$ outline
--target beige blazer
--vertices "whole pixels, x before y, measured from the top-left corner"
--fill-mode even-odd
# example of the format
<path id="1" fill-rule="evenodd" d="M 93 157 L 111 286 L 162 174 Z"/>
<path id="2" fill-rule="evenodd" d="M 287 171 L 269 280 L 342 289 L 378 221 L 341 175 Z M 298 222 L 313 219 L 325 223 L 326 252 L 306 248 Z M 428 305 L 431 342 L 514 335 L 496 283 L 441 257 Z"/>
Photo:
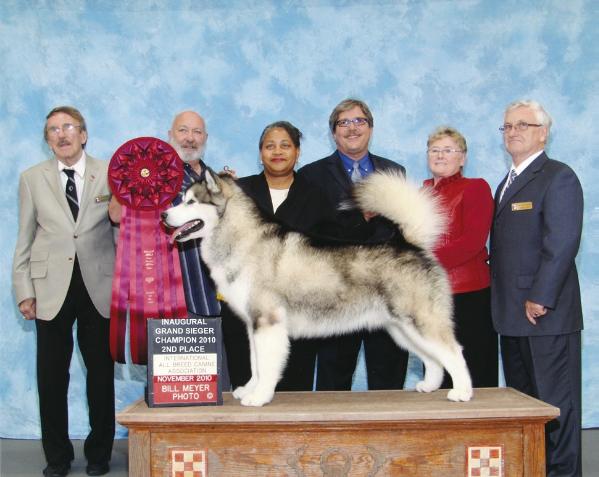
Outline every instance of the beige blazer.
<path id="1" fill-rule="evenodd" d="M 104 317 L 109 317 L 110 311 L 111 289 L 115 252 L 112 228 L 108 215 L 110 193 L 107 183 L 107 162 L 95 159 L 87 155 L 86 160 L 83 195 L 80 199 L 80 208 L 77 221 L 73 219 L 60 179 L 56 158 L 52 158 L 21 173 L 19 185 L 19 229 L 13 264 L 13 283 L 17 304 L 27 298 L 36 298 L 37 319 L 52 320 L 58 313 L 66 297 L 73 271 L 74 260 L 77 255 L 85 286 L 95 306 Z"/>

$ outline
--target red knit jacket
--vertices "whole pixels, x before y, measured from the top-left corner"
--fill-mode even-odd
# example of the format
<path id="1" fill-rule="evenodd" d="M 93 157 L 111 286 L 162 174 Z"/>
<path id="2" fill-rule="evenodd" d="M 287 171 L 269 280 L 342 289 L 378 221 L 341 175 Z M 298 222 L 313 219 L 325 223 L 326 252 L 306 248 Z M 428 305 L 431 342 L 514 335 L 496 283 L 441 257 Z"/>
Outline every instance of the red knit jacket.
<path id="1" fill-rule="evenodd" d="M 474 178 L 464 178 L 459 172 L 449 178 L 443 178 L 433 187 L 433 179 L 424 180 L 423 186 L 432 188 L 441 197 L 443 207 L 448 217 L 448 224 L 446 232 L 440 236 L 439 240 L 434 250 L 435 255 L 447 272 L 454 294 L 479 290 L 490 286 L 490 274 L 487 262 L 488 256 L 486 245 L 492 221 L 494 204 L 490 187 L 484 179 Z"/>

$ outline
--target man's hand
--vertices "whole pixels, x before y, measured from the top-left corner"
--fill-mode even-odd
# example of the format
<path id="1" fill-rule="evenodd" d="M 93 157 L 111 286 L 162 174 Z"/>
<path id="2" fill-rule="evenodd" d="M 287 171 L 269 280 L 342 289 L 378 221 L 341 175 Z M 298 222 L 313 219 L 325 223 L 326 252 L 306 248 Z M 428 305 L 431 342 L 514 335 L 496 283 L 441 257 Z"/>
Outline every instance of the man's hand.
<path id="1" fill-rule="evenodd" d="M 26 320 L 32 320 L 36 318 L 36 298 L 28 298 L 20 302 L 18 306 L 21 313 Z"/>
<path id="2" fill-rule="evenodd" d="M 230 166 L 225 165 L 221 173 L 226 174 L 230 176 L 234 179 L 237 179 L 236 171 L 229 167 Z"/>
<path id="3" fill-rule="evenodd" d="M 536 319 L 546 314 L 548 309 L 544 306 L 527 300 L 525 304 L 526 318 L 534 325 L 538 324 L 537 323 Z"/>
<path id="4" fill-rule="evenodd" d="M 110 200 L 108 208 L 109 217 L 113 224 L 119 224 L 121 220 L 122 214 L 122 207 L 114 195 L 112 195 Z"/>

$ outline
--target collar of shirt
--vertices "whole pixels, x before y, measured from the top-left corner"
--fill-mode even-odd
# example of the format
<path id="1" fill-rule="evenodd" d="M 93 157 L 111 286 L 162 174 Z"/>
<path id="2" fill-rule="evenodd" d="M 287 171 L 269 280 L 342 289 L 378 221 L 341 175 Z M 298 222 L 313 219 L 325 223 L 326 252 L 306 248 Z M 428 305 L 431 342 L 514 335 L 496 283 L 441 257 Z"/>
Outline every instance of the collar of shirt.
<path id="1" fill-rule="evenodd" d="M 512 164 L 510 171 L 510 173 L 513 168 L 516 172 L 518 176 L 519 175 L 538 157 L 545 151 L 541 150 L 530 156 L 529 157 L 519 165 L 517 167 Z"/>
<path id="2" fill-rule="evenodd" d="M 458 172 L 448 177 L 443 177 L 439 179 L 436 185 L 434 183 L 434 178 L 427 179 L 423 183 L 424 186 L 433 187 L 437 189 L 442 188 L 450 184 L 459 180 L 463 177 L 461 171 Z"/>
<path id="3" fill-rule="evenodd" d="M 184 171 L 182 184 L 180 189 L 177 195 L 173 200 L 173 205 L 178 205 L 182 200 L 184 194 L 187 189 L 195 182 L 202 180 L 205 176 L 206 166 L 204 162 L 200 159 L 200 163 L 202 170 L 201 174 L 199 174 L 187 163 L 183 163 L 183 171 Z"/>
<path id="4" fill-rule="evenodd" d="M 190 183 L 202 180 L 205 175 L 206 167 L 205 163 L 201 160 L 199 161 L 202 171 L 200 175 L 194 170 L 190 164 L 184 162 L 184 170 L 186 178 L 188 178 L 188 181 L 184 181 Z"/>
<path id="5" fill-rule="evenodd" d="M 81 179 L 85 179 L 84 178 L 86 163 L 86 156 L 85 151 L 82 151 L 82 154 L 79 160 L 71 167 L 67 166 L 59 160 L 57 160 L 59 173 L 60 173 L 65 169 L 70 169 L 74 170 L 76 175 Z"/>
<path id="6" fill-rule="evenodd" d="M 370 174 L 373 170 L 373 165 L 368 152 L 367 151 L 366 155 L 359 160 L 359 168 L 362 176 L 366 176 Z M 352 173 L 353 169 L 353 165 L 355 161 L 342 153 L 339 150 L 338 153 L 342 161 L 344 168 L 350 177 Z"/>

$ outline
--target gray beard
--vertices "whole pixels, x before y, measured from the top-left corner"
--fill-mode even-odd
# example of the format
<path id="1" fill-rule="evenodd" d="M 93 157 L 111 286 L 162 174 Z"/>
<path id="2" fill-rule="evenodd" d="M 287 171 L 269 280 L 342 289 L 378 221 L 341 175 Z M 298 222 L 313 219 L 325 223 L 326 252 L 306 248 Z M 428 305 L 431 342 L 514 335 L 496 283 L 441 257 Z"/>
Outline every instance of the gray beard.
<path id="1" fill-rule="evenodd" d="M 176 143 L 172 142 L 171 141 L 171 145 L 175 150 L 183 162 L 187 163 L 200 160 L 203 158 L 205 147 L 201 147 L 197 149 L 193 150 L 188 150 L 184 149 Z"/>

